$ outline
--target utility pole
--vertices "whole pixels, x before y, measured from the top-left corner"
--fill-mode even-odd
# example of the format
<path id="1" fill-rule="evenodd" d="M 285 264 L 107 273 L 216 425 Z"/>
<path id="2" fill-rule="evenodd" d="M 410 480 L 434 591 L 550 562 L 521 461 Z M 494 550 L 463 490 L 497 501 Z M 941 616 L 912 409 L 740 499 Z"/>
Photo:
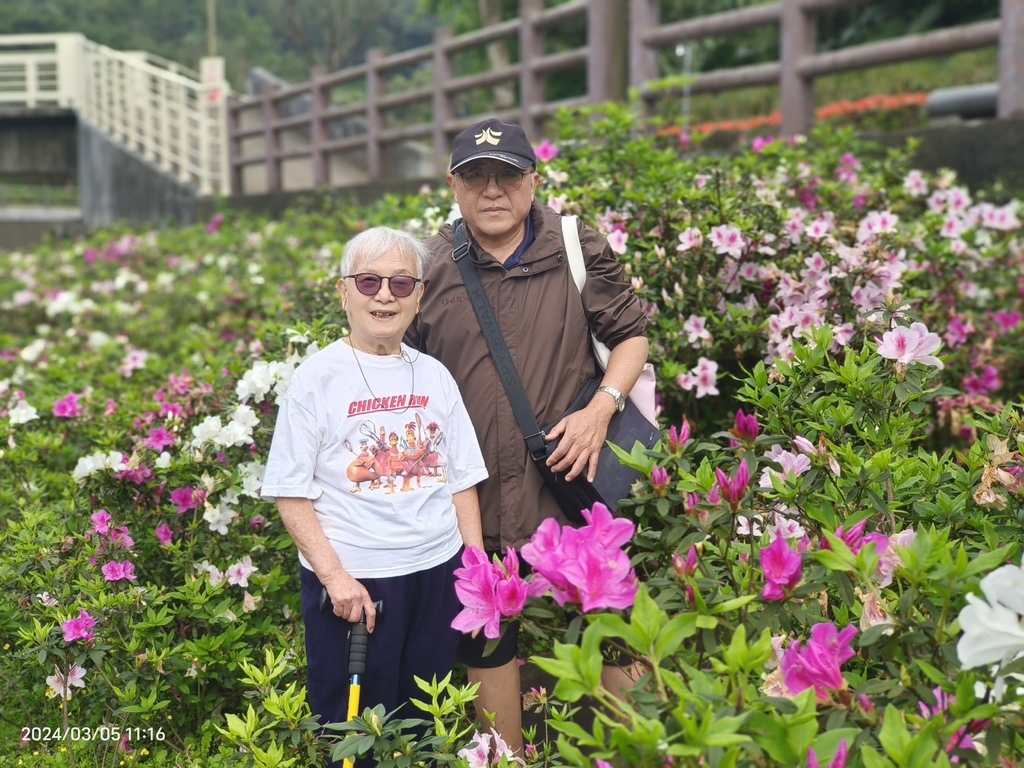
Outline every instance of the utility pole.
<path id="1" fill-rule="evenodd" d="M 212 57 L 217 55 L 217 47 L 216 8 L 216 0 L 207 0 L 207 30 L 208 50 L 207 55 Z"/>

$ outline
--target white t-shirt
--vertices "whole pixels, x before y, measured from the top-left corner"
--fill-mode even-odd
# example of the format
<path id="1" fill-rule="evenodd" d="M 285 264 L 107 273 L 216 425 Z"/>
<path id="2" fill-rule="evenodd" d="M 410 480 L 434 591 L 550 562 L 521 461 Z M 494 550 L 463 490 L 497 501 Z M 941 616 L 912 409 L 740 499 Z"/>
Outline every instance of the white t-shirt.
<path id="1" fill-rule="evenodd" d="M 356 579 L 398 576 L 427 569 L 450 560 L 463 544 L 451 495 L 480 483 L 487 475 L 477 438 L 454 379 L 438 360 L 403 345 L 403 356 L 378 356 L 359 352 L 344 341 L 336 341 L 298 366 L 280 406 L 261 491 L 262 498 L 295 497 L 311 499 L 324 533 L 337 552 L 344 568 Z M 300 554 L 300 562 L 309 569 L 309 562 Z"/>

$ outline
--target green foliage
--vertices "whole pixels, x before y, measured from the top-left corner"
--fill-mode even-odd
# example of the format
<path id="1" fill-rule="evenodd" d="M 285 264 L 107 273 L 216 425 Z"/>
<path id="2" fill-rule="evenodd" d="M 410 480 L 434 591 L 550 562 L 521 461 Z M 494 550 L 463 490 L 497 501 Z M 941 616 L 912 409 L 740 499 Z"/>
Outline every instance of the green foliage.
<path id="1" fill-rule="evenodd" d="M 526 705 L 544 714 L 543 730 L 528 733 L 533 765 L 644 765 L 803 766 L 812 748 L 822 766 L 845 748 L 851 767 L 1019 761 L 1024 753 L 1014 661 L 962 669 L 960 614 L 981 579 L 1021 558 L 1024 340 L 1020 323 L 1023 256 L 1013 207 L 961 188 L 951 174 L 912 176 L 905 157 L 824 129 L 802 142 L 768 144 L 730 157 L 693 157 L 624 105 L 559 115 L 551 135 L 558 156 L 541 163 L 541 199 L 574 213 L 614 241 L 634 290 L 646 307 L 664 422 L 675 426 L 659 447 L 624 458 L 645 474 L 619 510 L 638 528 L 629 549 L 640 584 L 632 609 L 571 616 L 549 600 L 532 600 L 523 617 L 535 663 L 557 679 L 553 689 L 530 691 Z M 131 730 L 135 763 L 157 765 L 312 765 L 359 752 L 387 765 L 456 764 L 479 726 L 467 710 L 476 691 L 448 680 L 424 682 L 419 717 L 367 709 L 350 724 L 317 724 L 307 708 L 294 548 L 271 505 L 258 498 L 259 464 L 269 445 L 277 397 L 300 360 L 347 333 L 334 288 L 342 246 L 355 232 L 382 223 L 432 235 L 450 214 L 451 197 L 443 188 L 363 206 L 324 193 L 273 222 L 230 210 L 206 227 L 159 231 L 103 230 L 78 241 L 0 256 L 0 688 L 8 707 L 5 744 L 26 724 Z M 859 630 L 830 686 L 801 688 L 778 669 L 779 659 L 826 624 Z M 38 765 L 118 765 L 117 742 L 57 742 L 38 745 Z M 761 565 L 772 527 L 792 533 L 801 573 L 772 597 Z M 602 681 L 602 647 L 634 657 L 632 690 L 616 697 Z M 879 351 L 919 321 L 943 344 L 893 361 Z M 90 637 L 66 638 L 66 625 L 84 612 L 97 621 Z M 135 578 L 109 580 L 102 568 L 132 562 Z M 78 666 L 84 671 L 81 687 L 60 682 Z M 757 431 L 736 420 L 738 408 L 756 419 Z M 964 747 L 964 732 L 989 753 Z M 862 522 L 867 543 L 850 534 Z"/>

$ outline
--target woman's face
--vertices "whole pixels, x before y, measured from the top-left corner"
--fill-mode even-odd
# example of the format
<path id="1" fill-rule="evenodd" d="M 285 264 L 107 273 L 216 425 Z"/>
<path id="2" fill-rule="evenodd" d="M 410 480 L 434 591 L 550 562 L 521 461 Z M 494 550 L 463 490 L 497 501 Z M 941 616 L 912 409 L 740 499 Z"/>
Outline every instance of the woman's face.
<path id="1" fill-rule="evenodd" d="M 401 276 L 413 279 L 417 273 L 416 255 L 393 250 L 374 258 L 357 258 L 350 274 L 339 279 L 337 287 L 351 327 L 350 341 L 357 349 L 374 354 L 398 354 L 403 336 L 418 312 L 423 291 L 423 282 L 416 282 L 411 294 L 404 297 L 395 296 L 389 278 Z M 354 276 L 367 274 L 389 279 L 380 280 L 378 289 L 371 295 L 360 293 Z"/>

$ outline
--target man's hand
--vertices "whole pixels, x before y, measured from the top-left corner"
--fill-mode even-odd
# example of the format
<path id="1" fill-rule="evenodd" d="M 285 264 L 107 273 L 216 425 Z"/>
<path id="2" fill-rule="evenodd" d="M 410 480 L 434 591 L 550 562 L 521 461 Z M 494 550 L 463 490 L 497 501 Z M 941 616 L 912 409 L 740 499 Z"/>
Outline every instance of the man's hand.
<path id="1" fill-rule="evenodd" d="M 359 623 L 365 611 L 367 632 L 372 633 L 375 625 L 376 611 L 369 593 L 360 582 L 344 571 L 339 571 L 324 579 L 323 582 L 331 599 L 334 614 L 352 623 Z"/>
<path id="2" fill-rule="evenodd" d="M 546 436 L 546 441 L 561 439 L 555 450 L 547 460 L 547 465 L 557 472 L 566 471 L 566 481 L 572 481 L 586 469 L 586 477 L 591 483 L 595 479 L 600 453 L 604 445 L 610 420 L 616 411 L 614 399 L 605 393 L 598 391 L 586 408 L 571 414 L 559 421 Z"/>

